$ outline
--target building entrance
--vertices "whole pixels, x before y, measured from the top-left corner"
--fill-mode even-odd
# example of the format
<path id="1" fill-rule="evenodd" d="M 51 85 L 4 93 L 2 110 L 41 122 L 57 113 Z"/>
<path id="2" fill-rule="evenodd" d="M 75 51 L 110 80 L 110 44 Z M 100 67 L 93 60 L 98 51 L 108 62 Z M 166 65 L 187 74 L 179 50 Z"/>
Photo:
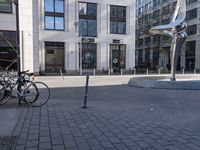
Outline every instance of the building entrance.
<path id="1" fill-rule="evenodd" d="M 119 73 L 121 69 L 125 69 L 125 65 L 126 59 L 125 61 L 126 55 L 126 45 L 116 45 L 112 44 L 111 46 L 110 44 L 110 67 L 113 71 L 113 73 Z"/>
<path id="2" fill-rule="evenodd" d="M 94 43 L 83 43 L 82 46 L 82 69 L 87 69 L 85 70 L 89 69 L 88 70 L 96 68 L 96 54 L 97 56 L 96 51 L 96 44 Z"/>
<path id="3" fill-rule="evenodd" d="M 62 71 L 64 71 L 64 43 L 56 42 L 55 43 L 51 42 L 46 42 L 45 45 L 45 72 L 59 72 L 61 68 Z"/>

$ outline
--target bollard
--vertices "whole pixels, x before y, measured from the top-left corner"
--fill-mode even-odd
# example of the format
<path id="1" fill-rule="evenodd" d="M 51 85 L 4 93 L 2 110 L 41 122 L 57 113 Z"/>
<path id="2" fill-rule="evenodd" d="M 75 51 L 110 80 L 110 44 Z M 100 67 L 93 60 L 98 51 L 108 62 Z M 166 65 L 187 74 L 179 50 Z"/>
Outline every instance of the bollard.
<path id="1" fill-rule="evenodd" d="M 136 69 L 134 67 L 134 75 L 136 75 Z"/>
<path id="2" fill-rule="evenodd" d="M 185 74 L 185 69 L 183 67 L 182 71 L 182 74 Z"/>
<path id="3" fill-rule="evenodd" d="M 120 73 L 121 71 L 121 76 L 123 76 L 123 70 L 121 68 Z"/>
<path id="4" fill-rule="evenodd" d="M 82 68 L 80 68 L 80 76 L 82 76 Z"/>
<path id="5" fill-rule="evenodd" d="M 158 70 L 158 73 L 160 76 L 161 72 L 160 67 Z"/>
<path id="6" fill-rule="evenodd" d="M 194 68 L 194 74 L 196 74 L 196 68 Z"/>
<path id="7" fill-rule="evenodd" d="M 64 80 L 63 74 L 61 69 L 60 68 L 60 73 L 63 80 Z"/>
<path id="8" fill-rule="evenodd" d="M 87 109 L 87 103 L 88 91 L 89 77 L 89 75 L 87 73 L 86 79 L 85 92 L 84 100 L 84 104 L 82 108 L 85 109 Z"/>
<path id="9" fill-rule="evenodd" d="M 148 67 L 146 73 L 148 76 L 149 72 Z"/>
<path id="10" fill-rule="evenodd" d="M 95 67 L 93 71 L 93 76 L 96 76 L 96 72 Z"/>
<path id="11" fill-rule="evenodd" d="M 111 70 L 109 68 L 108 70 L 108 76 L 112 75 L 111 74 Z"/>

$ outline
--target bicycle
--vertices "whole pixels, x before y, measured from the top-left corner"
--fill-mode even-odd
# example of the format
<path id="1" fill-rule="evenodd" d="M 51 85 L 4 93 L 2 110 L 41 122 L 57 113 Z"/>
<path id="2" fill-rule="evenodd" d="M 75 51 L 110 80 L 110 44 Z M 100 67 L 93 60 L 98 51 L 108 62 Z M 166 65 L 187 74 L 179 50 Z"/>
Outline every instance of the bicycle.
<path id="1" fill-rule="evenodd" d="M 48 87 L 45 83 L 41 82 L 32 82 L 34 81 L 30 80 L 30 77 L 34 75 L 33 73 L 27 73 L 28 71 L 29 70 L 21 72 L 19 78 L 18 76 L 16 81 L 14 81 L 14 76 L 7 72 L 7 75 L 3 76 L 2 77 L 0 83 L 0 105 L 1 105 L 5 104 L 8 100 L 14 97 L 18 97 L 19 101 L 19 103 L 20 105 L 22 100 L 23 101 L 29 105 L 35 107 L 39 107 L 47 103 L 50 97 L 50 91 Z M 17 94 L 17 96 L 13 96 L 13 91 L 15 90 Z M 28 76 L 28 78 L 27 78 L 24 76 Z"/>

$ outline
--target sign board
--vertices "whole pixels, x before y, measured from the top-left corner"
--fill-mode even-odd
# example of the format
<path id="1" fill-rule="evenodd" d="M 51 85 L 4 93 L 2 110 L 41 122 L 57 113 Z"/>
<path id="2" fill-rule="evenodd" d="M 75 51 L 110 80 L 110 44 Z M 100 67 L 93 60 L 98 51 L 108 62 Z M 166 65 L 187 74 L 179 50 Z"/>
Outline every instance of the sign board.
<path id="1" fill-rule="evenodd" d="M 113 42 L 115 44 L 120 44 L 120 40 L 116 39 L 114 39 Z"/>
<path id="2" fill-rule="evenodd" d="M 93 38 L 82 38 L 82 43 L 95 43 L 95 39 Z"/>

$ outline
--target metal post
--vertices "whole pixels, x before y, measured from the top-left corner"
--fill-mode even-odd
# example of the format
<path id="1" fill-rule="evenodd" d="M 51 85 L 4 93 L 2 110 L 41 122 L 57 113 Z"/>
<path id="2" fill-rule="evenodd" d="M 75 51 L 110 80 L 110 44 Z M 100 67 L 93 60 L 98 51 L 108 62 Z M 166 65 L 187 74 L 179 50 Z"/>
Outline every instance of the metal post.
<path id="1" fill-rule="evenodd" d="M 94 67 L 93 74 L 95 77 L 96 75 L 96 71 Z"/>
<path id="2" fill-rule="evenodd" d="M 80 52 L 80 59 L 79 57 L 80 67 L 79 65 L 80 69 L 79 67 L 80 71 L 80 76 L 82 76 L 82 41 L 80 44 L 80 50 L 79 48 Z M 82 40 L 82 39 L 81 38 L 81 40 Z"/>
<path id="3" fill-rule="evenodd" d="M 196 68 L 194 68 L 194 74 L 196 74 Z"/>
<path id="4" fill-rule="evenodd" d="M 160 76 L 161 72 L 160 67 L 158 70 L 158 73 Z"/>
<path id="5" fill-rule="evenodd" d="M 136 75 L 136 68 L 134 68 L 134 75 Z"/>
<path id="6" fill-rule="evenodd" d="M 18 77 L 20 77 L 21 66 L 20 59 L 20 36 L 19 21 L 19 5 L 18 0 L 14 0 L 12 1 L 16 7 L 16 42 L 17 58 L 17 67 Z M 17 89 L 21 94 L 21 86 L 20 83 L 17 87 Z M 18 104 L 21 104 L 22 98 L 21 100 L 21 96 L 18 95 L 19 100 Z"/>
<path id="7" fill-rule="evenodd" d="M 185 74 L 185 69 L 183 67 L 182 71 L 182 74 Z"/>
<path id="8" fill-rule="evenodd" d="M 19 22 L 19 5 L 18 0 L 13 0 L 15 1 L 11 1 L 15 4 L 16 8 L 16 42 L 17 56 L 17 68 L 18 76 L 20 76 L 20 72 L 21 70 L 20 65 L 21 67 L 20 58 L 20 37 Z"/>
<path id="9" fill-rule="evenodd" d="M 84 104 L 82 108 L 85 109 L 87 108 L 87 103 L 88 91 L 89 77 L 89 75 L 87 73 L 86 80 L 85 93 L 84 100 Z"/>
<path id="10" fill-rule="evenodd" d="M 121 76 L 123 76 L 123 70 L 121 68 L 120 73 L 121 71 Z"/>
<path id="11" fill-rule="evenodd" d="M 112 75 L 111 74 L 111 71 L 109 67 L 108 72 L 108 76 Z"/>
<path id="12" fill-rule="evenodd" d="M 147 71 L 146 72 L 148 76 L 149 72 L 149 71 L 147 67 Z"/>
<path id="13" fill-rule="evenodd" d="M 60 73 L 63 80 L 64 80 L 63 73 L 62 74 L 62 69 L 60 69 Z"/>

